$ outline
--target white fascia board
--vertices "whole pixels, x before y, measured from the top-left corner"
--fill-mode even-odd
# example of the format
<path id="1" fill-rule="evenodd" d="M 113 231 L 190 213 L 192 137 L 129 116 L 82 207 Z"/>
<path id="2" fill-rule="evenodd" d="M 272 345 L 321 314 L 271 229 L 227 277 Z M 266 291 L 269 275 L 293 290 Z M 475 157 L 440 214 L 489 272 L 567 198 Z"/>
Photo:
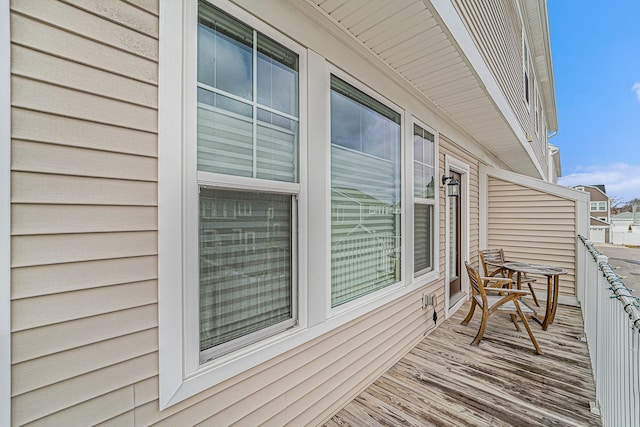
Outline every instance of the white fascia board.
<path id="1" fill-rule="evenodd" d="M 10 9 L 9 2 L 0 2 L 0 425 L 11 425 L 11 301 L 10 297 L 11 291 L 10 281 L 11 277 L 11 262 L 10 258 L 11 250 L 11 198 L 11 121 L 10 40 Z"/>
<path id="2" fill-rule="evenodd" d="M 547 175 L 538 160 L 515 114 L 490 70 L 456 10 L 450 0 L 430 0 L 434 10 L 440 18 L 445 28 L 449 33 L 453 42 L 457 45 L 486 91 L 512 130 L 516 139 L 527 153 L 541 178 Z"/>

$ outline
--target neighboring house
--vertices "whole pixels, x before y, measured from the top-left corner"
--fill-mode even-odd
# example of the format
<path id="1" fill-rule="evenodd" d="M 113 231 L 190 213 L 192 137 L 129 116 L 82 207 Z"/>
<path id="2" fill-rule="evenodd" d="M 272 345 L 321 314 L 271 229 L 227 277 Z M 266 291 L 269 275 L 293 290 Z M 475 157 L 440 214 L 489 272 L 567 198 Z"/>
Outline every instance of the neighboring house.
<path id="1" fill-rule="evenodd" d="M 635 212 L 623 212 L 618 214 L 611 217 L 611 224 L 613 232 L 627 232 L 631 230 L 635 227 L 640 227 L 640 210 Z"/>
<path id="2" fill-rule="evenodd" d="M 632 206 L 633 212 L 625 212 L 611 216 L 611 243 L 621 245 L 640 246 L 640 210 L 638 210 L 636 206 Z"/>
<path id="3" fill-rule="evenodd" d="M 610 242 L 611 208 L 611 201 L 606 193 L 606 189 L 604 185 L 579 185 L 572 188 L 588 193 L 590 198 L 589 212 L 590 218 L 590 240 L 596 243 L 606 243 Z"/>
<path id="4" fill-rule="evenodd" d="M 402 0 L 390 2 L 275 0 L 131 0 L 118 2 L 17 0 L 0 5 L 0 210 L 2 214 L 0 242 L 0 423 L 65 425 L 97 423 L 191 425 L 202 422 L 214 425 L 314 425 L 327 419 L 420 341 L 427 332 L 461 307 L 470 295 L 463 262 L 477 265 L 479 248 L 503 246 L 512 259 L 552 263 L 567 269 L 560 286 L 561 303 L 576 303 L 575 284 L 579 279 L 576 234 L 586 234 L 586 194 L 553 184 L 560 170 L 557 150 L 550 150 L 546 136 L 558 128 L 545 0 Z M 442 176 L 459 182 L 460 197 L 446 197 Z"/>

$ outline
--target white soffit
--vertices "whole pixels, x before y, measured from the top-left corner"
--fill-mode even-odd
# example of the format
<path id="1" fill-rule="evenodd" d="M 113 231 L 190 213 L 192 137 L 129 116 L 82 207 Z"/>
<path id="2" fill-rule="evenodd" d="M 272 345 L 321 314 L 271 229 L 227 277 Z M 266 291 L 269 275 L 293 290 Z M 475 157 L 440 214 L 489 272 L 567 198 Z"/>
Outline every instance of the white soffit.
<path id="1" fill-rule="evenodd" d="M 494 78 L 487 83 L 488 68 L 482 62 L 483 70 L 474 69 L 459 43 L 450 35 L 453 31 L 444 26 L 445 20 L 435 12 L 436 8 L 426 0 L 312 0 L 315 5 L 374 54 L 420 91 L 462 128 L 471 135 L 484 147 L 514 171 L 541 179 L 544 174 L 513 112 L 509 109 L 502 93 L 496 94 L 495 89 L 500 91 Z M 475 46 L 471 43 L 476 51 L 476 59 L 481 57 Z M 435 0 L 443 6 L 447 1 Z M 488 89 L 492 85 L 493 95 Z M 469 50 L 469 42 L 464 47 Z"/>

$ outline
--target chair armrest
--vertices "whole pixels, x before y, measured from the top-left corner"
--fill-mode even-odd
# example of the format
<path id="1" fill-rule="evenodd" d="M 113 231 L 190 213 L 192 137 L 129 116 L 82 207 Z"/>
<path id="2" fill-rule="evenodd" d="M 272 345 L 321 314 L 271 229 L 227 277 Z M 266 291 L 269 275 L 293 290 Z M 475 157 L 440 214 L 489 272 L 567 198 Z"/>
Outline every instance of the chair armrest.
<path id="1" fill-rule="evenodd" d="M 508 293 L 512 294 L 529 295 L 531 294 L 531 292 L 527 290 L 522 289 L 502 288 L 485 287 L 485 292 L 490 293 Z"/>

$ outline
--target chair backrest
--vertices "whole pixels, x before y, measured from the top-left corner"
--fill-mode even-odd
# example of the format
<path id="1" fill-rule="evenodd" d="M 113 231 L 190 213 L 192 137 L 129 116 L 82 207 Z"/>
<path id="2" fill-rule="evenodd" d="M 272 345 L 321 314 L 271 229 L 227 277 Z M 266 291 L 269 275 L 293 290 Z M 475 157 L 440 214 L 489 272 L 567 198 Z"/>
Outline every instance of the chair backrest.
<path id="1" fill-rule="evenodd" d="M 503 249 L 499 249 L 487 249 L 479 251 L 481 263 L 484 271 L 484 276 L 487 277 L 492 273 L 488 271 L 487 263 L 494 264 L 504 264 L 504 254 Z"/>
<path id="2" fill-rule="evenodd" d="M 484 289 L 484 284 L 480 277 L 479 271 L 474 268 L 465 260 L 465 265 L 469 278 L 470 283 L 472 287 L 473 293 L 481 296 L 483 301 L 486 299 L 486 293 Z"/>

